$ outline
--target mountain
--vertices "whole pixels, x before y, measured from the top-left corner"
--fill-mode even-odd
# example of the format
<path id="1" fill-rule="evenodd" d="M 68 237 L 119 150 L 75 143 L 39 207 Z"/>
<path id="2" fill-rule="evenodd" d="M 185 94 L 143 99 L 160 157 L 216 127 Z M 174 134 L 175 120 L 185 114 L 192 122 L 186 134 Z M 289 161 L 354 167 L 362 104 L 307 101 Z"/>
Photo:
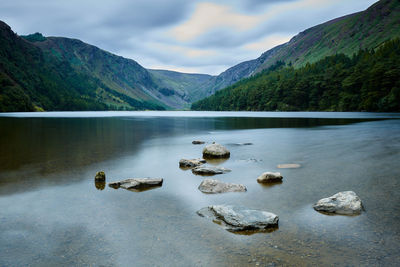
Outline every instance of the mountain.
<path id="1" fill-rule="evenodd" d="M 400 112 L 400 37 L 383 44 L 375 50 L 361 50 L 351 57 L 344 54 L 339 54 L 332 56 L 328 56 L 314 63 L 307 63 L 305 67 L 296 68 L 287 65 L 283 62 L 279 61 L 265 70 L 253 76 L 217 92 L 212 96 L 192 104 L 192 110 L 236 110 L 259 111 L 347 111 Z"/>
<path id="2" fill-rule="evenodd" d="M 118 56 L 76 39 L 57 37 L 45 37 L 39 33 L 23 36 L 16 35 L 6 23 L 0 21 L 0 111 L 66 110 L 112 110 L 121 109 L 132 110 L 155 109 L 180 109 L 190 107 L 190 103 L 201 98 L 194 92 L 199 85 L 209 80 L 213 76 L 200 74 L 189 74 L 169 71 L 155 70 L 147 70 L 133 60 Z"/>
<path id="3" fill-rule="evenodd" d="M 386 41 L 400 36 L 400 0 L 381 0 L 364 11 L 338 18 L 305 30 L 294 37 L 288 42 L 265 52 L 257 59 L 244 62 L 232 67 L 211 80 L 202 86 L 199 90 L 209 95 L 242 79 L 258 73 L 280 61 L 291 64 L 295 67 L 300 67 L 308 63 L 316 62 L 328 56 L 340 53 L 351 56 L 352 54 L 357 53 L 359 49 L 373 49 L 378 47 Z"/>
<path id="4" fill-rule="evenodd" d="M 191 103 L 195 101 L 199 100 L 203 98 L 207 95 L 198 90 L 206 83 L 215 76 L 204 74 L 191 74 L 165 70 L 155 70 L 147 69 L 152 76 L 154 81 L 158 86 L 159 92 L 165 96 L 169 96 L 169 101 L 170 105 L 182 108 L 190 108 Z M 182 105 L 182 100 L 184 101 Z M 175 103 L 173 102 L 175 99 Z"/>
<path id="5" fill-rule="evenodd" d="M 192 100 L 196 100 L 200 99 L 193 96 L 192 92 L 197 86 L 210 78 L 210 75 L 194 74 L 189 74 L 170 71 L 154 70 L 148 70 L 140 65 L 134 60 L 115 55 L 91 45 L 85 43 L 79 40 L 60 37 L 41 37 L 37 38 L 38 34 L 35 33 L 36 37 L 30 36 L 22 36 L 26 39 L 31 41 L 35 45 L 40 48 L 46 53 L 53 55 L 61 60 L 66 61 L 77 71 L 98 79 L 112 90 L 140 101 L 146 101 L 153 102 L 168 108 L 182 108 L 189 107 Z M 106 98 L 106 103 L 110 100 Z"/>

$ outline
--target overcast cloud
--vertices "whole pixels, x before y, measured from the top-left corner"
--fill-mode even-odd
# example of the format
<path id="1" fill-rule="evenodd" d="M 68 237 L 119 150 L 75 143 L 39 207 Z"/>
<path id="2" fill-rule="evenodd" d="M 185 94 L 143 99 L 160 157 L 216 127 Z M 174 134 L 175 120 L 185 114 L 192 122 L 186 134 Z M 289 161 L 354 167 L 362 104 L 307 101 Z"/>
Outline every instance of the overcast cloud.
<path id="1" fill-rule="evenodd" d="M 288 41 L 292 37 L 305 29 L 337 17 L 364 10 L 376 1 L 372 0 L 213 0 L 206 1 L 164 0 L 68 0 L 1 0 L 0 5 L 0 19 L 10 25 L 14 31 L 21 35 L 39 32 L 46 36 L 60 36 L 80 39 L 110 52 L 133 59 L 146 68 L 158 68 L 189 72 L 217 74 L 240 62 L 256 58 L 268 49 Z"/>

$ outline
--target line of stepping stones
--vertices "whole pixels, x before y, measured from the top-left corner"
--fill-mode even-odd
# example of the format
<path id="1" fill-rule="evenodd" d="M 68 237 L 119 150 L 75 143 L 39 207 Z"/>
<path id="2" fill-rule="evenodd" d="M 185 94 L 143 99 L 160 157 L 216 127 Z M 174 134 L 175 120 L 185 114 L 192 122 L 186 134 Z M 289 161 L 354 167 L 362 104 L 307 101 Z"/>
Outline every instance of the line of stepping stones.
<path id="1" fill-rule="evenodd" d="M 278 227 L 279 218 L 277 215 L 267 211 L 254 210 L 228 205 L 213 205 L 201 209 L 196 213 L 200 216 L 209 218 L 223 226 L 229 231 L 235 232 L 240 231 L 256 230 L 267 231 Z M 355 215 L 360 214 L 363 209 L 362 203 L 359 197 L 352 191 L 344 191 L 329 197 L 321 199 L 314 204 L 313 208 L 317 211 L 324 213 L 332 213 L 344 215 Z M 232 170 L 220 167 L 203 167 L 207 159 L 225 158 L 226 159 L 230 157 L 230 151 L 221 144 L 213 143 L 203 148 L 203 159 L 182 159 L 178 162 L 181 169 L 191 169 L 193 173 L 197 175 L 208 176 L 227 173 Z M 125 180 L 109 183 L 109 186 L 116 189 L 121 188 L 138 192 L 162 186 L 163 182 L 163 178 L 132 178 Z M 243 192 L 247 191 L 246 186 L 241 184 L 226 183 L 215 179 L 204 179 L 201 183 L 198 188 L 201 192 L 209 194 L 232 192 Z M 266 184 L 282 182 L 283 176 L 278 172 L 264 172 L 257 178 L 257 182 Z M 95 180 L 96 188 L 104 190 L 106 178 L 104 171 L 96 172 Z M 277 168 L 299 168 L 300 164 L 280 164 Z M 203 141 L 193 141 L 192 143 L 196 145 L 206 143 Z M 242 143 L 239 145 L 251 145 L 251 143 Z"/>

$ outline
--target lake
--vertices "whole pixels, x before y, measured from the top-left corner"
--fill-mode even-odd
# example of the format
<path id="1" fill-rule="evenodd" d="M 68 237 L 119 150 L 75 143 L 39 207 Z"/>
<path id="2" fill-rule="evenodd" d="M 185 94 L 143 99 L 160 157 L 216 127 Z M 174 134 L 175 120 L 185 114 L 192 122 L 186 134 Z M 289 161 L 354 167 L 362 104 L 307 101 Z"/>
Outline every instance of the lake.
<path id="1" fill-rule="evenodd" d="M 277 112 L 50 112 L 46 113 L 0 113 L 0 266 L 251 266 L 310 265 L 355 266 L 395 266 L 400 264 L 400 114 L 367 113 Z M 179 169 L 178 163 L 181 158 L 200 158 L 204 145 L 193 145 L 192 140 L 203 140 L 208 143 L 217 142 L 227 147 L 231 153 L 230 160 L 206 163 L 229 168 L 232 172 L 212 177 L 218 180 L 246 185 L 247 193 L 204 194 L 197 189 L 204 177 L 194 175 L 191 171 Z M 279 216 L 279 228 L 272 232 L 240 234 L 228 232 L 221 226 L 197 215 L 196 211 L 207 205 L 228 204 L 273 212 Z M 366 211 L 357 216 L 326 215 L 315 211 L 311 206 L 320 199 L 347 190 L 355 191 L 362 200 Z M 136 192 L 95 184 L 94 175 L 104 169 L 108 182 L 137 177 L 164 177 L 164 186 L 152 190 Z M 284 178 L 282 183 L 267 187 L 256 182 L 256 178 L 265 171 L 280 171 Z M 288 163 L 301 164 L 298 169 L 278 169 L 277 165 Z M 250 142 L 254 145 L 239 145 Z"/>

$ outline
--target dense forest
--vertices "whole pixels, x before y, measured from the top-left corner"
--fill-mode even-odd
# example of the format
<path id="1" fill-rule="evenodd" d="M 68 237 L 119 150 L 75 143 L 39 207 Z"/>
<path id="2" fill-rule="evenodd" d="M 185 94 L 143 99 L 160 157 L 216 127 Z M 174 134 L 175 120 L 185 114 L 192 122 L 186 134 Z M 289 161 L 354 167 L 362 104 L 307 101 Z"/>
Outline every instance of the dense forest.
<path id="1" fill-rule="evenodd" d="M 327 57 L 317 62 L 297 69 L 280 61 L 257 75 L 243 80 L 218 92 L 214 95 L 192 104 L 192 110 L 213 110 L 220 111 L 224 110 L 263 111 L 374 111 L 400 112 L 400 38 L 386 42 L 375 50 L 361 50 L 351 57 L 341 54 Z"/>

